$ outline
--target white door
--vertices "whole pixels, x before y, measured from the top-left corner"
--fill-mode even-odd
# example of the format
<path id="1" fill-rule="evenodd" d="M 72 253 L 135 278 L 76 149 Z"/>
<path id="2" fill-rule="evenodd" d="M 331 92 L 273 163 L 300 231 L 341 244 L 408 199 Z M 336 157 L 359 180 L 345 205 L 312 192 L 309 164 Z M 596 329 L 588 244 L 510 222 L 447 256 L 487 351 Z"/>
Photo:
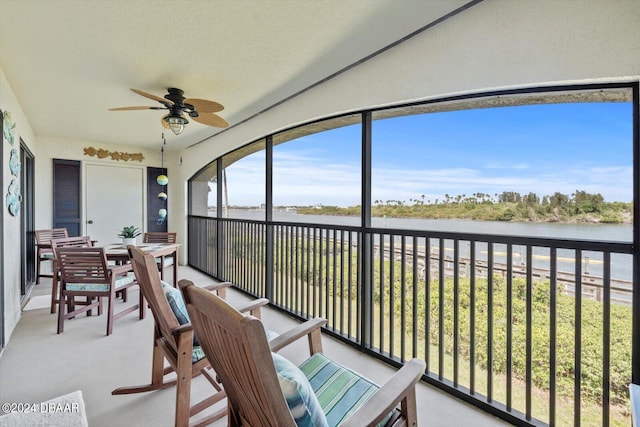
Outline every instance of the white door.
<path id="1" fill-rule="evenodd" d="M 85 226 L 86 234 L 100 246 L 121 241 L 117 236 L 122 227 L 133 225 L 143 231 L 145 208 L 145 167 L 95 164 L 88 163 L 85 168 L 85 180 L 86 222 Z M 141 242 L 141 235 L 137 242 Z"/>

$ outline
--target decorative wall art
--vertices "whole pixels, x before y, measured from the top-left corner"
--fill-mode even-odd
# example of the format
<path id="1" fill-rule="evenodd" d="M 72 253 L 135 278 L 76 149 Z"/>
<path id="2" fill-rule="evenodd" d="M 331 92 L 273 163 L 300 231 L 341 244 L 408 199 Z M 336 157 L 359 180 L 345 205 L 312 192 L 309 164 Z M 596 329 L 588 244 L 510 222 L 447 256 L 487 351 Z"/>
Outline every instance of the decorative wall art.
<path id="1" fill-rule="evenodd" d="M 20 156 L 18 151 L 16 148 L 12 148 L 10 152 L 9 163 L 9 168 L 12 176 L 11 179 L 6 196 L 6 205 L 11 215 L 15 216 L 19 215 L 21 199 L 20 186 L 19 180 L 21 169 Z M 15 123 L 12 123 L 10 113 L 6 111 L 0 115 L 2 115 L 3 136 L 13 147 L 14 143 Z"/>
<path id="2" fill-rule="evenodd" d="M 128 153 L 115 151 L 111 151 L 103 149 L 97 149 L 93 147 L 84 147 L 84 154 L 88 156 L 94 156 L 100 159 L 110 158 L 110 159 L 118 161 L 136 161 L 141 162 L 145 159 L 142 153 Z"/>

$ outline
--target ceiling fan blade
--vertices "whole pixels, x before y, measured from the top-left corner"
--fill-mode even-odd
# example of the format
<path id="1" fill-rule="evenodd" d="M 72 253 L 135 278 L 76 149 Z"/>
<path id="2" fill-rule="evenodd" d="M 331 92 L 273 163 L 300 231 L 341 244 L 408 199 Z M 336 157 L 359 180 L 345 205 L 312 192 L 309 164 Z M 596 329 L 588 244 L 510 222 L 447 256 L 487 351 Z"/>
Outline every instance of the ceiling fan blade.
<path id="1" fill-rule="evenodd" d="M 136 110 L 158 110 L 165 109 L 167 108 L 159 107 L 138 106 L 133 106 L 129 107 L 124 107 L 112 108 L 108 110 L 111 111 L 117 111 Z"/>
<path id="2" fill-rule="evenodd" d="M 189 104 L 195 107 L 196 111 L 200 113 L 215 113 L 223 110 L 224 108 L 222 105 L 216 102 L 204 99 L 190 98 L 184 100 L 184 103 Z"/>
<path id="3" fill-rule="evenodd" d="M 137 89 L 131 88 L 130 90 L 134 92 L 135 93 L 153 100 L 163 103 L 163 104 L 172 105 L 174 104 L 174 102 L 168 99 L 159 97 L 149 93 Z"/>
<path id="4" fill-rule="evenodd" d="M 212 113 L 210 114 L 201 114 L 197 117 L 191 117 L 194 121 L 210 126 L 224 128 L 228 127 L 229 125 L 224 119 L 217 115 Z"/>
<path id="5" fill-rule="evenodd" d="M 164 119 L 170 115 L 168 114 L 166 115 L 161 117 L 161 121 L 160 119 L 162 126 L 166 129 L 170 129 L 170 127 L 169 125 Z"/>

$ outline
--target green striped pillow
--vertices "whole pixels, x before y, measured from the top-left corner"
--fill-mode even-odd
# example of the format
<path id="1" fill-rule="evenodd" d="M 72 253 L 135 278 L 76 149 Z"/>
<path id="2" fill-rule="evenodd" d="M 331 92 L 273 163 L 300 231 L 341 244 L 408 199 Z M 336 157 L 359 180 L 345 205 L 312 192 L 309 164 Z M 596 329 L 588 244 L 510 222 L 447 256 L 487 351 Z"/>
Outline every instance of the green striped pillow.
<path id="1" fill-rule="evenodd" d="M 379 389 L 377 385 L 353 371 L 329 359 L 321 353 L 316 353 L 300 365 L 301 370 L 307 378 L 323 410 L 329 426 L 336 426 L 343 422 L 361 406 Z M 392 412 L 380 422 L 379 426 L 384 426 L 393 414 Z"/>

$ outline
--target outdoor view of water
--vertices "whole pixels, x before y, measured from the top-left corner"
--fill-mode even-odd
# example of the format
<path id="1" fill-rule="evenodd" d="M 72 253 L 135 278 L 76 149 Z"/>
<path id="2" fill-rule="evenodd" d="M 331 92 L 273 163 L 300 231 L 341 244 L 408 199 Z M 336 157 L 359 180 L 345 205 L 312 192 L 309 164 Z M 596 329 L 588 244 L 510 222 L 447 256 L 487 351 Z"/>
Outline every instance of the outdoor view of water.
<path id="1" fill-rule="evenodd" d="M 632 224 L 582 224 L 498 222 L 448 219 L 372 218 L 372 225 L 376 228 L 407 230 L 421 230 L 545 238 L 562 239 L 573 239 L 595 241 L 624 242 L 632 242 Z M 273 217 L 274 221 L 302 223 L 359 226 L 359 217 L 353 217 L 299 214 L 293 211 L 275 211 Z M 632 281 L 632 255 L 613 254 L 611 260 L 611 274 L 613 279 Z M 603 275 L 603 265 L 602 254 L 584 251 L 581 262 L 583 273 L 599 277 Z M 571 273 L 575 270 L 575 252 L 571 250 L 558 249 L 557 271 Z M 233 209 L 229 211 L 229 218 L 256 220 L 264 220 L 265 212 L 261 210 Z M 533 268 L 550 269 L 549 249 L 536 247 L 533 250 Z M 506 263 L 506 245 L 495 245 L 493 249 L 494 263 Z M 513 261 L 515 265 L 524 265 L 526 255 L 524 247 L 513 246 Z M 480 243 L 476 248 L 476 260 L 487 261 L 488 247 Z M 468 258 L 470 251 L 468 243 L 459 248 L 461 258 Z M 449 258 L 453 253 L 452 241 L 446 241 L 445 250 Z M 432 253 L 439 251 L 438 241 L 431 241 Z M 418 250 L 424 252 L 425 245 L 421 240 Z M 397 250 L 401 244 L 398 236 L 395 240 Z M 384 236 L 384 243 L 388 244 L 388 236 Z"/>
<path id="2" fill-rule="evenodd" d="M 563 238 L 587 240 L 627 242 L 632 242 L 632 224 L 577 224 L 555 223 L 534 223 L 481 221 L 450 219 L 379 218 L 373 217 L 372 226 L 378 228 L 402 229 L 407 230 L 424 230 L 501 235 L 553 238 Z M 273 215 L 274 221 L 360 226 L 360 221 L 359 217 L 315 215 L 304 215 L 291 211 L 275 211 Z M 266 212 L 259 210 L 231 209 L 229 213 L 229 218 L 257 220 L 264 220 Z"/>

